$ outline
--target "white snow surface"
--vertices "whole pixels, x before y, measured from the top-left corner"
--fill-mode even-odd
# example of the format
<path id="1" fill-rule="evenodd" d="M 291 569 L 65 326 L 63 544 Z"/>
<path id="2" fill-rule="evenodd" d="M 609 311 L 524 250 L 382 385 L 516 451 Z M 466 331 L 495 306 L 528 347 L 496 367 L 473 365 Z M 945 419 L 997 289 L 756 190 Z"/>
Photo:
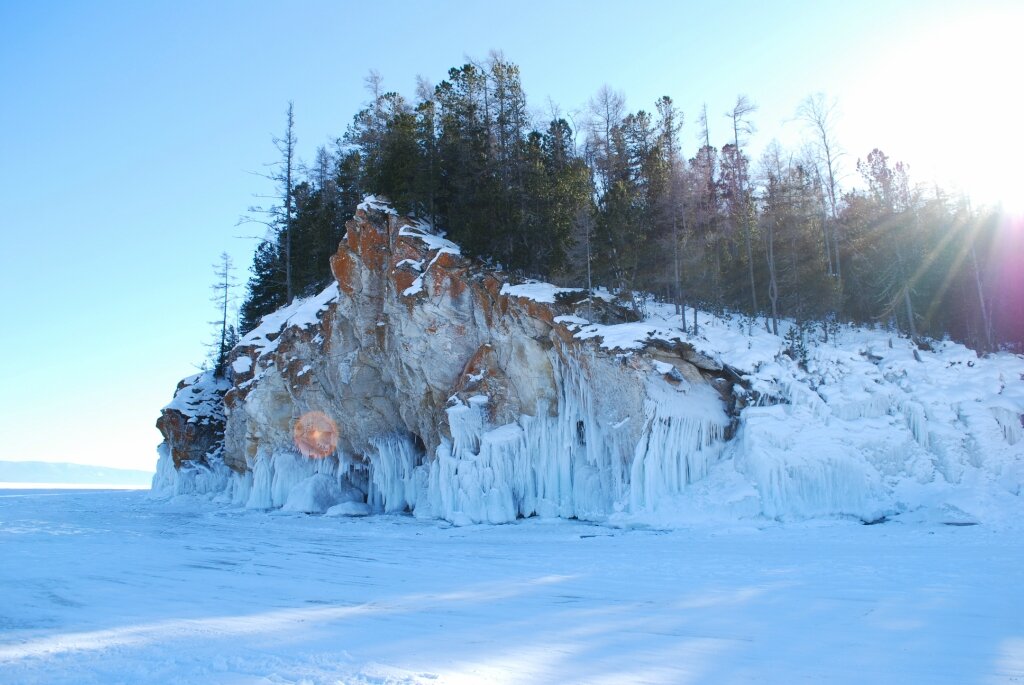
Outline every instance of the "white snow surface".
<path id="1" fill-rule="evenodd" d="M 403 296 L 413 296 L 422 292 L 425 275 L 443 254 L 461 255 L 461 249 L 458 245 L 444 237 L 443 231 L 439 231 L 428 222 L 421 220 L 413 220 L 410 224 L 404 225 L 399 229 L 399 235 L 416 238 L 434 253 L 428 264 L 424 268 L 422 261 L 402 260 L 397 266 L 409 265 L 420 273 L 412 284 L 403 291 Z"/>
<path id="2" fill-rule="evenodd" d="M 686 333 L 673 306 L 647 301 L 644 321 L 613 325 L 591 324 L 574 315 L 557 318 L 580 339 L 596 339 L 603 348 L 629 355 L 655 340 L 682 340 L 707 357 L 725 363 L 743 377 L 753 390 L 739 416 L 739 433 L 723 450 L 723 461 L 707 470 L 711 477 L 698 486 L 712 498 L 706 503 L 719 510 L 729 500 L 733 513 L 742 518 L 750 512 L 748 497 L 754 495 L 756 514 L 778 520 L 851 515 L 868 521 L 926 508 L 963 520 L 1006 521 L 1024 514 L 1024 417 L 1024 357 L 1003 352 L 980 358 L 970 349 L 949 341 L 935 342 L 933 351 L 917 350 L 910 340 L 892 331 L 844 325 L 826 342 L 820 328 L 803 333 L 808 351 L 804 366 L 787 353 L 785 335 L 794 324 L 783 320 L 779 337 L 766 332 L 763 318 L 752 323 L 737 315 L 716 316 L 697 311 L 698 333 L 693 333 L 694 310 L 685 310 Z M 694 502 L 678 501 L 674 504 L 688 521 L 703 513 L 693 510 Z M 667 372 L 664 362 L 653 363 L 658 372 Z M 756 491 L 742 494 L 744 481 Z"/>
<path id="3" fill-rule="evenodd" d="M 244 374 L 249 372 L 252 367 L 252 359 L 246 356 L 240 356 L 232 362 L 231 366 L 234 373 L 239 374 Z"/>
<path id="4" fill-rule="evenodd" d="M 1020 528 L 962 527 L 921 520 L 866 526 L 844 521 L 620 530 L 574 521 L 533 519 L 515 525 L 455 527 L 405 516 L 311 517 L 297 513 L 264 514 L 182 499 L 156 503 L 140 493 L 0 492 L 0 681 L 3 685 L 242 684 L 282 685 L 504 683 L 931 683 L 1012 683 L 1024 680 L 1024 585 L 1018 582 L 1024 546 Z"/>
<path id="5" fill-rule="evenodd" d="M 514 285 L 507 283 L 503 284 L 500 293 L 504 295 L 529 299 L 543 303 L 555 303 L 557 294 L 564 293 L 582 292 L 580 288 L 572 288 L 558 287 L 548 283 L 531 280 L 523 283 Z"/>
<path id="6" fill-rule="evenodd" d="M 320 315 L 332 302 L 336 301 L 339 295 L 337 283 L 332 283 L 315 296 L 302 299 L 297 299 L 290 304 L 263 317 L 258 326 L 244 336 L 238 343 L 238 347 L 254 347 L 257 351 L 257 357 L 265 355 L 276 349 L 280 333 L 286 328 L 306 328 L 317 323 Z M 240 373 L 244 372 L 239 368 L 234 369 Z"/>
<path id="7" fill-rule="evenodd" d="M 392 207 L 388 200 L 382 197 L 380 198 L 374 195 L 367 195 L 357 207 L 358 210 L 367 211 L 378 211 L 393 215 L 397 215 L 397 211 Z"/>
<path id="8" fill-rule="evenodd" d="M 215 377 L 212 371 L 206 371 L 189 376 L 181 381 L 181 388 L 176 391 L 172 401 L 164 407 L 164 411 L 175 410 L 188 417 L 189 421 L 201 421 L 208 418 L 223 418 L 223 411 L 221 399 L 225 391 L 230 388 L 230 383 L 225 379 Z"/>
<path id="9" fill-rule="evenodd" d="M 461 255 L 461 248 L 455 243 L 444 238 L 444 231 L 439 230 L 426 221 L 422 220 L 412 220 L 409 224 L 403 225 L 399 230 L 399 236 L 413 237 L 424 243 L 429 250 L 435 250 L 442 253 Z"/>

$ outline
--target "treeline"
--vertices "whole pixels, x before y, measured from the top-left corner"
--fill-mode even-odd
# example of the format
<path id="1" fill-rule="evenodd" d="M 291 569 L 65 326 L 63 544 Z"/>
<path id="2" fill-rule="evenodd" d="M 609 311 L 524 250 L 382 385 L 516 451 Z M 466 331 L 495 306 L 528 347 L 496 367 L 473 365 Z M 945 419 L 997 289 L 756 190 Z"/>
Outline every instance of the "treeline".
<path id="1" fill-rule="evenodd" d="M 747 151 L 757 107 L 741 96 L 722 120 L 729 134 L 720 148 L 712 144 L 707 107 L 696 118 L 697 147 L 688 157 L 682 143 L 683 116 L 668 96 L 659 99 L 651 110 L 627 111 L 623 95 L 601 88 L 581 114 L 537 116 L 528 107 L 518 67 L 497 55 L 485 62 L 454 68 L 436 88 L 421 80 L 414 101 L 383 89 L 376 73 L 367 78 L 370 100 L 332 149 L 321 148 L 309 167 L 296 163 L 293 114 L 289 105 L 285 137 L 275 141 L 282 156 L 275 175 L 277 202 L 255 214 L 272 229 L 256 251 L 241 316 L 243 332 L 255 326 L 261 316 L 299 296 L 317 291 L 331 280 L 328 260 L 363 194 L 386 195 L 400 211 L 431 220 L 467 251 L 520 274 L 565 283 L 608 286 L 625 296 L 645 290 L 683 307 L 740 311 L 775 331 L 780 317 L 819 322 L 853 321 L 893 326 L 918 339 L 948 335 L 984 351 L 1019 339 L 1010 322 L 1000 322 L 1001 303 L 1008 298 L 992 277 L 998 216 L 973 211 L 965 199 L 913 184 L 906 167 L 876 149 L 856 163 L 856 185 L 845 186 L 833 126 L 833 110 L 822 96 L 808 98 L 797 111 L 807 136 L 799 151 L 786 150 L 773 142 L 755 163 Z"/>

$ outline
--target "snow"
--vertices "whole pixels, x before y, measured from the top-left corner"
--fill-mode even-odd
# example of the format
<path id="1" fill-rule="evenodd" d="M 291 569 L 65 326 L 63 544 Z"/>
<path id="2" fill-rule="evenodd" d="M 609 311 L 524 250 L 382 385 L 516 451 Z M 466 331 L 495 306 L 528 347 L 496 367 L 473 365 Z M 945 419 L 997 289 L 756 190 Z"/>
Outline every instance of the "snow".
<path id="1" fill-rule="evenodd" d="M 177 390 L 171 402 L 164 407 L 164 411 L 174 410 L 189 418 L 190 421 L 200 421 L 209 417 L 223 417 L 223 412 L 221 399 L 223 395 L 230 387 L 230 383 L 225 379 L 215 377 L 212 371 L 205 371 L 188 377 L 181 381 L 181 388 Z"/>
<path id="2" fill-rule="evenodd" d="M 366 516 L 372 513 L 371 507 L 363 502 L 344 502 L 328 508 L 324 515 L 329 517 L 346 516 Z"/>
<path id="3" fill-rule="evenodd" d="M 397 215 L 397 211 L 391 206 L 387 199 L 373 195 L 367 195 L 357 207 L 357 210 L 366 211 L 377 211 L 392 215 Z"/>
<path id="4" fill-rule="evenodd" d="M 323 513 L 334 507 L 336 503 L 343 499 L 343 495 L 336 480 L 322 473 L 317 473 L 301 481 L 290 489 L 284 504 L 281 509 L 285 511 L 308 513 Z"/>
<path id="5" fill-rule="evenodd" d="M 252 367 L 252 360 L 247 356 L 240 356 L 232 362 L 232 369 L 235 374 L 244 374 L 249 372 Z"/>
<path id="6" fill-rule="evenodd" d="M 292 513 L 266 514 L 182 499 L 154 503 L 139 492 L 0 492 L 0 684 L 89 685 L 115 683 L 245 683 L 331 685 L 339 683 L 794 683 L 1011 683 L 1024 679 L 1024 636 L 1020 619 L 1024 588 L 1018 581 L 1024 543 L 1019 527 L 948 526 L 931 519 L 866 526 L 840 521 L 779 525 L 766 522 L 680 529 L 612 529 L 576 521 L 529 519 L 515 525 L 452 527 L 407 516 L 323 517 Z"/>
<path id="7" fill-rule="evenodd" d="M 403 259 L 396 263 L 396 268 L 399 268 L 407 266 L 417 271 L 423 271 L 423 266 L 424 260 L 416 260 L 406 258 L 408 259 Z"/>
<path id="8" fill-rule="evenodd" d="M 306 328 L 318 323 L 320 314 L 339 297 L 337 283 L 332 283 L 316 295 L 308 298 L 297 299 L 290 304 L 263 317 L 258 326 L 244 336 L 235 347 L 251 347 L 256 349 L 258 358 L 264 356 L 276 350 L 278 338 L 285 328 Z"/>
<path id="9" fill-rule="evenodd" d="M 429 251 L 436 251 L 425 269 L 421 260 L 417 261 L 409 259 L 402 260 L 396 266 L 410 266 L 420 273 L 410 286 L 403 290 L 402 295 L 408 297 L 422 293 L 425 276 L 443 254 L 461 255 L 461 250 L 458 245 L 444 238 L 443 233 L 438 231 L 426 221 L 420 220 L 415 220 L 399 229 L 399 236 L 414 237 L 424 244 Z"/>
<path id="10" fill-rule="evenodd" d="M 500 293 L 509 296 L 533 300 L 542 303 L 555 303 L 557 294 L 566 293 L 582 292 L 582 289 L 557 287 L 550 284 L 531 280 L 521 284 L 513 285 L 506 283 L 502 286 Z"/>
<path id="11" fill-rule="evenodd" d="M 629 355 L 656 341 L 689 343 L 695 351 L 739 374 L 750 389 L 738 418 L 738 433 L 720 453 L 690 472 L 691 485 L 700 482 L 702 487 L 647 498 L 641 507 L 635 493 L 639 455 L 633 459 L 631 511 L 647 522 L 676 526 L 707 516 L 751 516 L 750 497 L 756 500 L 755 515 L 787 521 L 844 515 L 869 520 L 929 509 L 993 523 L 1024 514 L 1024 356 L 1002 353 L 980 358 L 966 347 L 946 340 L 933 343 L 934 350 L 915 350 L 912 342 L 888 330 L 844 325 L 826 342 L 819 330 L 804 331 L 808 358 L 799 361 L 787 355 L 786 335 L 795 324 L 783 320 L 779 337 L 766 332 L 763 318 L 752 322 L 736 314 L 714 316 L 698 311 L 699 333 L 692 333 L 693 309 L 685 310 L 686 331 L 673 306 L 649 300 L 643 304 L 643 321 L 611 325 L 593 324 L 576 316 L 556 317 L 581 340 L 592 340 L 603 349 Z M 670 365 L 654 359 L 654 371 L 672 376 Z M 654 470 L 672 467 L 672 449 Z M 716 512 L 694 506 L 702 496 Z M 676 474 L 662 474 L 653 480 L 659 484 Z M 528 284 L 540 292 L 544 284 Z M 664 513 L 651 515 L 652 506 Z"/>
<path id="12" fill-rule="evenodd" d="M 455 243 L 444 238 L 444 232 L 440 231 L 424 220 L 414 220 L 400 227 L 399 236 L 413 237 L 425 244 L 428 250 L 457 255 L 461 255 L 461 248 Z"/>

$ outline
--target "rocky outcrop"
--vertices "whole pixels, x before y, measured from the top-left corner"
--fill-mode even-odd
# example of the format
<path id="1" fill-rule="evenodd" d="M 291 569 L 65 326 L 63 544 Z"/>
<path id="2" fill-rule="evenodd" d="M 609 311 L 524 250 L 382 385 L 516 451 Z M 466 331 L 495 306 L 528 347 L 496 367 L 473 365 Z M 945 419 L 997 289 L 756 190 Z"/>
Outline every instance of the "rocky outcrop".
<path id="1" fill-rule="evenodd" d="M 166 450 L 175 468 L 180 468 L 187 463 L 209 466 L 209 460 L 218 454 L 223 443 L 225 428 L 225 417 L 223 409 L 223 398 L 230 385 L 226 380 L 214 378 L 212 373 L 201 373 L 186 378 L 179 382 L 172 402 L 162 409 L 155 426 L 164 437 Z"/>
<path id="2" fill-rule="evenodd" d="M 507 276 L 460 255 L 458 247 L 415 220 L 396 215 L 386 204 L 370 201 L 361 205 L 331 263 L 336 282 L 318 296 L 271 314 L 233 350 L 229 387 L 223 391 L 223 449 L 214 465 L 208 455 L 221 426 L 216 411 L 210 415 L 210 439 L 198 437 L 168 409 L 159 423 L 176 468 L 185 462 L 232 471 L 224 476 L 232 501 L 254 507 L 288 507 L 319 512 L 344 501 L 361 500 L 376 511 L 407 511 L 461 521 L 503 521 L 536 514 L 596 519 L 649 500 L 663 490 L 679 490 L 701 475 L 718 453 L 728 422 L 722 389 L 708 383 L 716 374 L 714 365 L 703 358 L 686 361 L 693 348 L 657 349 L 651 353 L 606 349 L 599 337 L 581 341 L 572 335 L 581 311 L 594 308 L 585 293 L 538 284 L 510 286 Z M 303 416 L 326 415 L 334 426 L 329 455 L 303 454 Z M 598 302 L 603 319 L 631 321 L 630 311 L 606 297 Z M 312 498 L 308 479 L 332 484 Z"/>

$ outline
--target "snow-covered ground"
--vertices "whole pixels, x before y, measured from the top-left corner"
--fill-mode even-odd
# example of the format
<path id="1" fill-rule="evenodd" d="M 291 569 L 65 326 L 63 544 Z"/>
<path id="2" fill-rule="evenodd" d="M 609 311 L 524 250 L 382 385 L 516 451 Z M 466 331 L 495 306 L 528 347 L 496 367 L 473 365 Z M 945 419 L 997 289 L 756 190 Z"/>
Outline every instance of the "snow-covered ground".
<path id="1" fill-rule="evenodd" d="M 869 526 L 837 520 L 780 525 L 765 520 L 672 530 L 620 529 L 556 519 L 531 519 L 508 525 L 459 527 L 402 516 L 336 518 L 248 511 L 185 498 L 156 503 L 140 492 L 0 492 L 0 683 L 95 683 L 445 683 L 450 682 L 585 683 L 1007 683 L 1024 681 L 1024 539 L 1018 526 L 955 526 L 905 519 Z"/>

